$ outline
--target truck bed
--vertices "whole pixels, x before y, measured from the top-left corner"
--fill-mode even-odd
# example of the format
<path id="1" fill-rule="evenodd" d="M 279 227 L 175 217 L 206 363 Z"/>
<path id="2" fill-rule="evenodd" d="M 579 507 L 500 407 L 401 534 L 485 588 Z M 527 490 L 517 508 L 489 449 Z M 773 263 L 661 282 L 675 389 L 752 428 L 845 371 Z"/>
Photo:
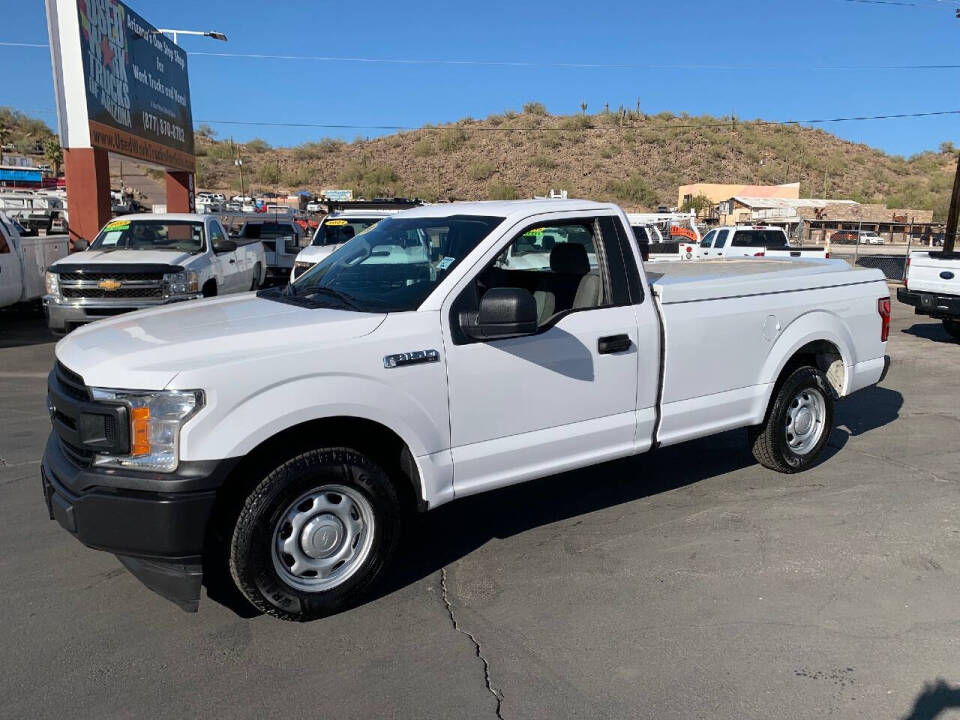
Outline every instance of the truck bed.
<path id="1" fill-rule="evenodd" d="M 700 262 L 673 261 L 648 264 L 645 269 L 650 284 L 662 304 L 693 302 L 848 285 L 875 281 L 880 277 L 879 271 L 870 269 L 854 269 L 844 260 L 749 258 L 737 258 Z"/>

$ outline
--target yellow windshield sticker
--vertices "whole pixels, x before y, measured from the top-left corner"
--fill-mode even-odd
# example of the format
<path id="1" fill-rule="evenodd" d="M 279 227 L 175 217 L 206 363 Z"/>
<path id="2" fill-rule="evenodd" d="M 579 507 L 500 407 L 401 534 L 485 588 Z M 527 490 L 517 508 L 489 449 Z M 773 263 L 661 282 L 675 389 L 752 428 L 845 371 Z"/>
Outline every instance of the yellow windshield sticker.
<path id="1" fill-rule="evenodd" d="M 105 230 L 121 230 L 129 228 L 129 221 L 114 221 L 109 223 L 105 226 Z"/>
<path id="2" fill-rule="evenodd" d="M 534 228 L 527 231 L 524 235 L 527 236 L 539 236 L 544 234 L 546 228 Z"/>
<path id="3" fill-rule="evenodd" d="M 335 220 L 330 220 L 325 223 L 328 226 L 342 226 L 347 225 L 347 221 L 340 219 L 333 219 Z"/>

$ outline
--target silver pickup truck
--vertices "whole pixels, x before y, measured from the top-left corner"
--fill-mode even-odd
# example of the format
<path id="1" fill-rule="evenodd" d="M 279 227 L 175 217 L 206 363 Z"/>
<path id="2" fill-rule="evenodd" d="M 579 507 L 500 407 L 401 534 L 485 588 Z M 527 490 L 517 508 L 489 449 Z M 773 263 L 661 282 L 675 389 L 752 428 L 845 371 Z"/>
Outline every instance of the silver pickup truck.
<path id="1" fill-rule="evenodd" d="M 106 224 L 88 248 L 52 264 L 47 270 L 44 308 L 50 330 L 65 333 L 82 324 L 140 309 L 205 297 L 257 290 L 264 280 L 267 266 L 263 246 L 258 240 L 242 244 L 229 239 L 220 221 L 215 217 L 193 214 L 138 214 L 117 218 Z"/>

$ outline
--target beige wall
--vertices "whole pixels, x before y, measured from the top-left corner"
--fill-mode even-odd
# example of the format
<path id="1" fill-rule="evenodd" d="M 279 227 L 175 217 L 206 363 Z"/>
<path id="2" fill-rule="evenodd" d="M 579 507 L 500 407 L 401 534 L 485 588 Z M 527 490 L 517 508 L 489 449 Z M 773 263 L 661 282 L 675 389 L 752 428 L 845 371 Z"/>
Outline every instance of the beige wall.
<path id="1" fill-rule="evenodd" d="M 729 184 L 697 183 L 679 186 L 678 191 L 678 207 L 682 206 L 685 196 L 705 195 L 714 205 L 736 196 L 771 198 L 799 199 L 799 182 L 780 185 L 763 186 L 740 184 Z"/>

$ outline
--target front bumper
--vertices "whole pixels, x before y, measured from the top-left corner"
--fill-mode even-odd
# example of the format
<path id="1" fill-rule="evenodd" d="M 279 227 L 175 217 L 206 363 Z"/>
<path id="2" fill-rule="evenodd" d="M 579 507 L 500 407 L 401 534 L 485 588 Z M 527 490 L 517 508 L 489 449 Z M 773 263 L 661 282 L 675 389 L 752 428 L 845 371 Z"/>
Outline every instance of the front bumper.
<path id="1" fill-rule="evenodd" d="M 50 434 L 41 465 L 41 481 L 49 515 L 86 546 L 116 554 L 123 565 L 151 589 L 189 611 L 195 612 L 198 608 L 202 578 L 202 560 L 208 524 L 216 498 L 216 492 L 236 461 L 182 462 L 174 474 L 155 474 L 76 466 L 65 454 L 55 433 Z"/>
<path id="2" fill-rule="evenodd" d="M 938 319 L 954 319 L 960 316 L 960 296 L 910 291 L 905 287 L 898 287 L 897 292 L 897 299 L 902 303 L 914 306 L 916 314 L 926 315 Z"/>
<path id="3" fill-rule="evenodd" d="M 202 294 L 198 293 L 189 295 L 145 300 L 141 299 L 98 301 L 100 300 L 65 300 L 55 296 L 46 295 L 43 299 L 44 312 L 50 329 L 57 332 L 67 332 L 75 326 L 137 310 L 160 307 L 173 303 L 202 298 Z"/>

